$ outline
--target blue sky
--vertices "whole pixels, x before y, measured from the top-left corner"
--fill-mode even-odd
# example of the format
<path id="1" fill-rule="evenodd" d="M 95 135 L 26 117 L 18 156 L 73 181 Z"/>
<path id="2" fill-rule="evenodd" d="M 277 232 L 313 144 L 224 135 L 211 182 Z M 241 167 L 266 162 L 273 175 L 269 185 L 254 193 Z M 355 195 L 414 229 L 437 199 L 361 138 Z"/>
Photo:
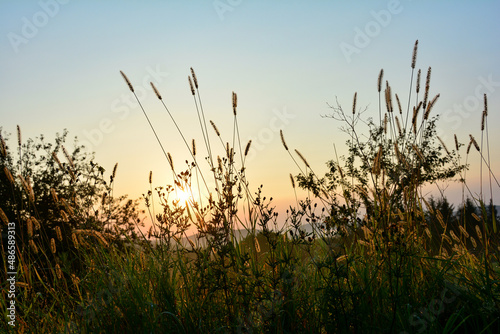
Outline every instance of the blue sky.
<path id="1" fill-rule="evenodd" d="M 148 189 L 147 179 L 150 169 L 154 172 L 155 186 L 172 182 L 169 167 L 141 111 L 133 100 L 119 73 L 122 69 L 138 89 L 144 85 L 143 102 L 167 151 L 171 152 L 177 165 L 181 166 L 189 155 L 168 116 L 148 86 L 153 81 L 188 139 L 195 138 L 201 144 L 195 109 L 187 81 L 190 66 L 196 71 L 207 118 L 215 122 L 227 140 L 231 137 L 232 122 L 231 91 L 237 92 L 240 130 L 243 142 L 253 139 L 252 159 L 248 162 L 249 181 L 255 190 L 262 183 L 267 196 L 273 196 L 281 206 L 293 197 L 288 174 L 299 172 L 281 146 L 278 129 L 283 129 L 289 146 L 302 152 L 319 175 L 325 171 L 325 162 L 334 157 L 333 143 L 340 154 L 344 153 L 346 136 L 339 130 L 340 123 L 320 116 L 331 113 L 326 103 L 335 103 L 336 96 L 345 109 L 350 110 L 354 92 L 358 91 L 358 106 L 367 108 L 366 117 L 378 116 L 377 76 L 381 68 L 395 93 L 407 98 L 411 69 L 411 56 L 415 40 L 419 40 L 417 65 L 424 73 L 432 66 L 431 96 L 442 94 L 433 112 L 442 115 L 438 128 L 449 147 L 453 147 L 453 133 L 467 144 L 469 133 L 479 136 L 482 101 L 476 97 L 488 93 L 491 130 L 500 120 L 497 110 L 500 103 L 500 38 L 500 1 L 261 1 L 239 0 L 199 1 L 0 1 L 0 124 L 3 134 L 15 133 L 16 125 L 21 125 L 24 139 L 42 134 L 50 137 L 66 128 L 96 153 L 96 160 L 110 172 L 115 162 L 119 163 L 115 192 L 137 198 Z M 489 133 L 494 171 L 500 176 L 498 149 L 499 134 L 494 130 Z M 447 195 L 454 200 L 458 199 L 452 184 Z M 471 184 L 477 185 L 477 174 L 469 173 Z"/>

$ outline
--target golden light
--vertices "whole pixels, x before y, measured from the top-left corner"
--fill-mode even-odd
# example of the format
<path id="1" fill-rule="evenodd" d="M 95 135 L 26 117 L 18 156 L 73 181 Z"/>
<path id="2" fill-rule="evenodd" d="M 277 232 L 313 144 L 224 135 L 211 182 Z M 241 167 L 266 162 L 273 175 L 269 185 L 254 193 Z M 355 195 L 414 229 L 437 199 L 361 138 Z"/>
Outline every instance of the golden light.
<path id="1" fill-rule="evenodd" d="M 178 188 L 176 190 L 176 199 L 179 200 L 179 205 L 185 206 L 188 203 L 192 200 L 192 194 L 189 193 L 191 192 Z"/>

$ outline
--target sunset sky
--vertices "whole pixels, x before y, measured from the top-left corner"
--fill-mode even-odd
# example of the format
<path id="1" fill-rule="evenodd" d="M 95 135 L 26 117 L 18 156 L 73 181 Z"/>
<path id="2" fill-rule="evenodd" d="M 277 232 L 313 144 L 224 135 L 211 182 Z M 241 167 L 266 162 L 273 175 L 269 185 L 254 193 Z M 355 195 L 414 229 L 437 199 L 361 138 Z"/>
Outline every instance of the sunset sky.
<path id="1" fill-rule="evenodd" d="M 1 1 L 0 5 L 0 122 L 3 137 L 11 133 L 11 142 L 15 137 L 16 125 L 20 125 L 24 139 L 42 134 L 49 138 L 66 128 L 72 138 L 76 135 L 96 156 L 96 160 L 110 173 L 115 163 L 119 162 L 115 193 L 137 198 L 149 189 L 148 176 L 152 170 L 154 186 L 173 183 L 170 168 L 145 118 L 118 71 L 124 71 L 136 89 L 166 150 L 172 154 L 176 166 L 181 167 L 190 156 L 168 115 L 150 88 L 149 81 L 154 82 L 187 139 L 195 138 L 201 149 L 202 138 L 187 78 L 191 67 L 196 71 L 206 118 L 215 122 L 225 140 L 231 141 L 233 120 L 231 92 L 238 93 L 238 117 L 242 142 L 253 141 L 247 165 L 249 185 L 255 190 L 263 183 L 265 195 L 274 197 L 281 209 L 294 198 L 288 175 L 299 173 L 280 142 L 279 129 L 283 130 L 288 146 L 301 152 L 319 175 L 326 171 L 325 162 L 334 158 L 334 143 L 340 156 L 345 153 L 346 136 L 339 129 L 341 123 L 321 116 L 332 113 L 327 104 L 338 101 L 347 111 L 352 108 L 353 94 L 357 92 L 359 109 L 367 108 L 365 118 L 378 116 L 377 77 L 381 68 L 393 91 L 407 102 L 411 71 L 411 57 L 415 40 L 419 40 L 417 67 L 424 73 L 432 66 L 431 96 L 441 94 L 432 114 L 442 115 L 437 127 L 447 145 L 454 148 L 453 133 L 467 145 L 470 133 L 479 138 L 483 93 L 488 94 L 491 159 L 494 173 L 500 177 L 500 133 L 497 129 L 500 122 L 500 1 L 280 1 L 223 0 L 207 1 Z M 468 179 L 472 189 L 479 192 L 478 173 L 470 171 Z M 447 196 L 455 202 L 460 199 L 455 186 L 451 185 Z M 479 159 L 476 153 L 469 160 L 477 172 Z M 500 190 L 495 186 L 496 205 L 500 203 Z M 212 141 L 217 144 L 214 132 L 209 128 Z"/>

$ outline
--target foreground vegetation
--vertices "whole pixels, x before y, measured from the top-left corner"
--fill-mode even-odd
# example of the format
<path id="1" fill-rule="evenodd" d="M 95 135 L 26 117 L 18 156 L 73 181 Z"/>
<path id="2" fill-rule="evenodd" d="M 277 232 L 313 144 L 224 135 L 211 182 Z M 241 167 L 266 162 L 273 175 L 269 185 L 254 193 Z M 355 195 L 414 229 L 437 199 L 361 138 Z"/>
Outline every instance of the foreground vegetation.
<path id="1" fill-rule="evenodd" d="M 291 177 L 291 186 L 306 189 L 311 196 L 292 205 L 282 218 L 260 188 L 251 188 L 245 176 L 245 161 L 251 142 L 242 146 L 238 131 L 237 96 L 233 93 L 233 133 L 227 142 L 212 121 L 209 133 L 194 71 L 189 78 L 206 154 L 200 160 L 194 140 L 189 143 L 177 127 L 191 159 L 183 171 L 175 168 L 171 155 L 163 150 L 173 172 L 174 185 L 154 188 L 150 173 L 150 190 L 143 196 L 153 225 L 145 236 L 139 228 L 143 222 L 136 202 L 112 196 L 117 165 L 106 182 L 103 169 L 77 145 L 71 154 L 64 147 L 66 133 L 57 137 L 54 145 L 45 143 L 43 137 L 23 143 L 19 127 L 17 150 L 8 147 L 6 138 L 1 138 L 0 215 L 3 222 L 0 312 L 5 319 L 1 324 L 2 331 L 48 333 L 111 333 L 115 332 L 166 333 L 452 333 L 457 332 L 496 333 L 500 332 L 499 236 L 493 198 L 485 202 L 482 189 L 479 196 L 470 191 L 466 179 L 468 158 L 479 160 L 490 180 L 490 194 L 496 181 L 490 167 L 488 150 L 483 150 L 483 141 L 488 145 L 487 99 L 482 117 L 480 146 L 471 134 L 466 148 L 455 135 L 455 149 L 449 150 L 434 131 L 437 118 L 431 115 L 439 94 L 430 100 L 430 67 L 421 93 L 419 69 L 414 80 L 417 51 L 416 42 L 411 64 L 411 81 L 406 111 L 387 81 L 383 90 L 383 70 L 378 77 L 379 121 L 365 120 L 354 95 L 352 110 L 346 113 L 338 103 L 329 117 L 339 120 L 349 137 L 347 156 L 327 161 L 328 171 L 323 177 L 316 174 L 300 151 L 292 152 L 281 132 L 283 147 L 296 164 L 300 174 Z M 7 223 L 16 221 L 16 329 L 8 325 L 8 231 Z M 445 197 L 423 198 L 422 187 L 455 178 L 463 183 L 463 201 L 455 211 Z M 158 90 L 152 86 L 163 107 L 177 126 Z M 189 200 L 182 203 L 177 195 L 180 191 L 192 194 Z M 198 230 L 195 238 L 186 238 L 189 227 Z M 122 72 L 133 95 L 134 87 Z M 66 156 L 63 164 L 57 156 Z"/>

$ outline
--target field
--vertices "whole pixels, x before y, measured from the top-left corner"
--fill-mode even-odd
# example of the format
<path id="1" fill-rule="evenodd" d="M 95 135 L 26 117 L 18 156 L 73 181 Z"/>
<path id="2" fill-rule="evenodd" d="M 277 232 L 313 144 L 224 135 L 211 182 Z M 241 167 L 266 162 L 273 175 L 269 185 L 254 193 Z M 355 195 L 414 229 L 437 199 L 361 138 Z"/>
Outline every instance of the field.
<path id="1" fill-rule="evenodd" d="M 309 197 L 292 202 L 286 212 L 277 212 L 270 197 L 247 181 L 245 161 L 252 142 L 242 143 L 239 135 L 237 94 L 233 92 L 233 132 L 225 137 L 205 114 L 195 72 L 191 68 L 190 87 L 197 108 L 200 130 L 205 140 L 201 145 L 185 138 L 155 85 L 150 85 L 179 131 L 180 143 L 189 149 L 188 164 L 179 169 L 157 139 L 172 170 L 174 185 L 155 187 L 152 173 L 143 198 L 135 201 L 113 195 L 113 187 L 118 166 L 109 174 L 78 144 L 70 153 L 65 147 L 67 132 L 58 135 L 54 143 L 47 143 L 43 137 L 23 141 L 19 126 L 15 144 L 1 137 L 0 177 L 2 246 L 0 311 L 4 320 L 0 324 L 1 332 L 34 333 L 316 333 L 500 333 L 500 286 L 498 214 L 493 202 L 493 190 L 499 185 L 490 165 L 487 98 L 485 94 L 480 133 L 463 143 L 455 136 L 455 147 L 448 147 L 436 134 L 437 117 L 432 113 L 439 96 L 429 97 L 431 68 L 423 72 L 416 68 L 418 40 L 411 59 L 408 99 L 394 93 L 382 70 L 378 78 L 378 120 L 365 119 L 354 94 L 352 108 L 331 105 L 332 116 L 349 136 L 347 156 L 328 160 L 328 173 L 318 176 L 306 159 L 307 154 L 288 146 L 285 133 L 280 132 L 283 148 L 298 167 L 298 175 L 290 175 L 290 188 L 308 190 Z M 426 185 L 457 178 L 462 184 L 462 202 L 455 207 L 443 196 L 424 198 L 422 190 Z M 482 178 L 489 180 L 489 189 L 481 189 L 479 197 L 470 188 L 467 173 L 470 160 L 480 160 Z M 125 83 L 140 105 L 131 82 L 122 71 Z M 154 222 L 149 230 L 144 228 L 145 217 Z M 156 136 L 146 110 L 141 110 Z M 139 208 L 139 200 L 147 205 L 144 213 Z M 215 146 L 225 154 L 216 157 Z M 196 233 L 188 238 L 187 232 L 195 229 Z"/>

